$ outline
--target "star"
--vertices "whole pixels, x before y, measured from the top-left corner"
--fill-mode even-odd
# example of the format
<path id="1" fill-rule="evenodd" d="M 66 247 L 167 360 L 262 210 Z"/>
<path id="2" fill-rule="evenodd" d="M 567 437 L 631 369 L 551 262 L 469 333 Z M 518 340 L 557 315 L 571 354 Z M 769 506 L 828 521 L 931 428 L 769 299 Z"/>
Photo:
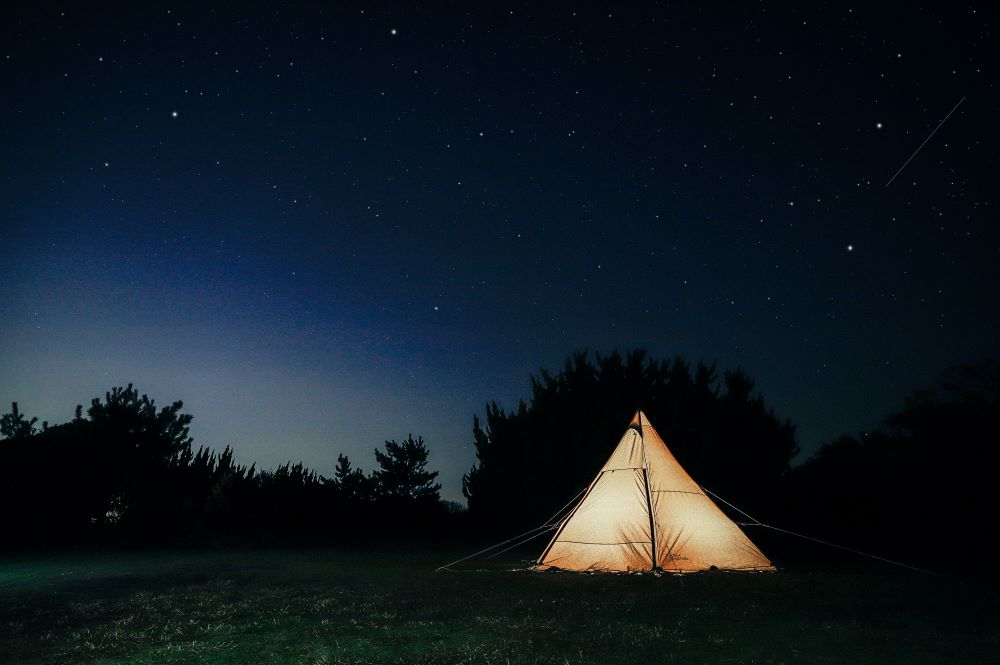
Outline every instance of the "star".
<path id="1" fill-rule="evenodd" d="M 399 33 L 398 32 L 397 29 L 393 28 L 391 29 L 390 30 L 390 35 L 395 36 Z"/>
<path id="2" fill-rule="evenodd" d="M 172 111 L 171 113 L 171 117 L 175 118 L 179 117 L 177 116 L 179 115 L 177 111 Z"/>
<path id="3" fill-rule="evenodd" d="M 879 122 L 877 122 L 875 126 L 878 129 L 882 129 L 883 127 L 883 123 Z"/>
<path id="4" fill-rule="evenodd" d="M 854 246 L 853 244 L 849 244 L 846 246 L 846 250 L 849 252 L 853 252 L 854 250 Z"/>

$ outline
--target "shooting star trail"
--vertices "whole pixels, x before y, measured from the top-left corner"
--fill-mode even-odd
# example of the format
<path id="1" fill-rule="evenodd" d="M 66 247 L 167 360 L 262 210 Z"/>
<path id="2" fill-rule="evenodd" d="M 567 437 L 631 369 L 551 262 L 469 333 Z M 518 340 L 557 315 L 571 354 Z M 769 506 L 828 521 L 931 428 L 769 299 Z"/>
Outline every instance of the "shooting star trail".
<path id="1" fill-rule="evenodd" d="M 965 101 L 966 97 L 962 97 L 959 101 L 930 134 L 910 156 L 884 186 L 887 188 L 925 145 L 961 104 Z"/>

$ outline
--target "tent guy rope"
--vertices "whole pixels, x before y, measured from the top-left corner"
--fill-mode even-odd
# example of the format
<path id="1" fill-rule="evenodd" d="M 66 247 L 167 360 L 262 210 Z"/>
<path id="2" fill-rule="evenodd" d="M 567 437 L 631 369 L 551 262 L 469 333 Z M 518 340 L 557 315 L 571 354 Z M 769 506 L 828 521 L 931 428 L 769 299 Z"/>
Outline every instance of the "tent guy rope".
<path id="1" fill-rule="evenodd" d="M 702 486 L 704 491 L 738 512 L 750 520 L 752 522 L 738 522 L 738 526 L 756 526 L 769 529 L 831 547 L 905 568 L 918 572 L 934 576 L 941 577 L 941 574 L 904 563 L 820 539 L 764 523 L 750 515 L 714 492 Z"/>
<path id="2" fill-rule="evenodd" d="M 559 527 L 559 523 L 547 525 L 547 528 L 541 530 L 528 537 L 525 538 L 505 548 L 486 557 L 488 559 L 492 559 L 506 552 L 530 541 L 544 534 L 546 534 Z"/>
<path id="3" fill-rule="evenodd" d="M 540 535 L 558 527 L 561 523 L 562 514 L 588 489 L 584 488 L 541 525 L 506 540 L 499 542 L 484 549 L 434 569 L 436 573 L 445 570 L 451 570 L 451 566 L 468 560 L 509 544 L 531 534 L 534 534 L 486 558 L 492 558 L 529 541 Z"/>

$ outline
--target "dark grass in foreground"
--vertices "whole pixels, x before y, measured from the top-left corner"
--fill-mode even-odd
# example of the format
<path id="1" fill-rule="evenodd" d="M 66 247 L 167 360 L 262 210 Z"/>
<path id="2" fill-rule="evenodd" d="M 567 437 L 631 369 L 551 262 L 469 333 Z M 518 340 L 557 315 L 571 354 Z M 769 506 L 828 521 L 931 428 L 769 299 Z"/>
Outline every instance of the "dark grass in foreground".
<path id="1" fill-rule="evenodd" d="M 870 568 L 860 572 L 780 572 L 776 574 L 708 574 L 664 577 L 513 572 L 504 569 L 524 563 L 511 559 L 482 572 L 434 573 L 433 568 L 463 553 L 463 549 L 391 548 L 363 550 L 281 550 L 97 554 L 0 561 L 0 663 L 616 663 L 984 663 L 997 657 L 999 613 L 994 582 L 935 578 L 888 568 Z"/>

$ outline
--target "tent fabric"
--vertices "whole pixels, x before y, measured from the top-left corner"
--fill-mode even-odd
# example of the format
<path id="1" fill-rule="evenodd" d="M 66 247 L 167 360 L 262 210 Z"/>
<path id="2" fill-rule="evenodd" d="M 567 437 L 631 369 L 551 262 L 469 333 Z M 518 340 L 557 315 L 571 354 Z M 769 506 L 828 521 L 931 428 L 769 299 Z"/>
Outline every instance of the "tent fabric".
<path id="1" fill-rule="evenodd" d="M 536 569 L 543 570 L 552 568 L 579 571 L 647 571 L 659 569 L 670 572 L 692 572 L 714 568 L 728 570 L 774 570 L 773 565 L 732 520 L 728 518 L 678 463 L 643 412 L 638 411 L 613 452 L 580 501 L 558 528 L 554 537 L 537 562 Z"/>

